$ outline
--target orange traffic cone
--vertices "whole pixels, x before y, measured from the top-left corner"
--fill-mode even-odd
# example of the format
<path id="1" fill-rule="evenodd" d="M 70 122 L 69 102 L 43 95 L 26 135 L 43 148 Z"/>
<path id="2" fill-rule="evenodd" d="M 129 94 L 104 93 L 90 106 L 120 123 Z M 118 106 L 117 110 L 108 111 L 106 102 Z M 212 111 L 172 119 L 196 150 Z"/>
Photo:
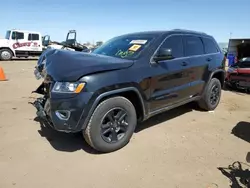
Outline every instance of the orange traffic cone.
<path id="1" fill-rule="evenodd" d="M 4 71 L 2 67 L 0 67 L 0 81 L 7 81 Z"/>

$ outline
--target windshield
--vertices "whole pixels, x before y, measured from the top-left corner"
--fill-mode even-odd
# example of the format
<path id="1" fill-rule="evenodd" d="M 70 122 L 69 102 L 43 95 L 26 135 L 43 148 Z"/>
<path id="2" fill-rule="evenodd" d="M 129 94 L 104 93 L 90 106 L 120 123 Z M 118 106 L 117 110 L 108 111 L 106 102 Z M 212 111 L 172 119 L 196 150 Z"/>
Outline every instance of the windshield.
<path id="1" fill-rule="evenodd" d="M 250 61 L 250 57 L 246 57 L 239 60 L 241 62 L 249 62 Z"/>
<path id="2" fill-rule="evenodd" d="M 108 41 L 101 46 L 94 50 L 92 53 L 97 54 L 115 57 L 127 59 L 136 59 L 141 51 L 143 51 L 149 44 L 152 41 L 153 37 L 148 35 L 126 35 L 128 36 L 124 36 L 116 37 Z"/>
<path id="3" fill-rule="evenodd" d="M 250 57 L 246 57 L 241 59 L 240 60 L 231 66 L 232 67 L 246 68 L 250 68 Z"/>
<path id="4" fill-rule="evenodd" d="M 11 31 L 7 31 L 5 37 L 5 39 L 9 39 L 10 37 Z"/>

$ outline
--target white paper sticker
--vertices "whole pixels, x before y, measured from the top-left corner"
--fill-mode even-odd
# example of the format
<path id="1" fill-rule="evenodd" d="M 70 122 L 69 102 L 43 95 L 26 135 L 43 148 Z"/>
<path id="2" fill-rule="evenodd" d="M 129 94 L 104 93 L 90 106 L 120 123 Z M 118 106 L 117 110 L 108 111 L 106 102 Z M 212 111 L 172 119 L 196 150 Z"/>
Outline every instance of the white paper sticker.
<path id="1" fill-rule="evenodd" d="M 132 44 L 146 44 L 147 42 L 147 40 L 133 40 L 129 43 Z"/>

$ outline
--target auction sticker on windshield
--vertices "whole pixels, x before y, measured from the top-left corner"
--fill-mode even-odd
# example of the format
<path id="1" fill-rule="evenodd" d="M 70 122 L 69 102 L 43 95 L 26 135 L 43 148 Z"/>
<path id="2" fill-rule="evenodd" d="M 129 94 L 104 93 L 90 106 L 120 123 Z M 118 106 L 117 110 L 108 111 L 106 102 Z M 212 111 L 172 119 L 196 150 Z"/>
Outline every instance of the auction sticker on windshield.
<path id="1" fill-rule="evenodd" d="M 129 43 L 132 44 L 146 44 L 147 42 L 147 40 L 133 40 Z"/>
<path id="2" fill-rule="evenodd" d="M 131 51 L 137 51 L 141 46 L 142 45 L 137 45 L 135 44 L 128 49 Z"/>

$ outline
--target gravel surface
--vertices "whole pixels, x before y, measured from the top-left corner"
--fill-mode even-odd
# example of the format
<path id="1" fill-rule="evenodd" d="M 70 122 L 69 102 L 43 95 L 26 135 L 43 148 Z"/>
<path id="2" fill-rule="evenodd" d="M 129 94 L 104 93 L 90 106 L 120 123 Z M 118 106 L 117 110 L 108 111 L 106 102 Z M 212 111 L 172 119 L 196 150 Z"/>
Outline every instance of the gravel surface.
<path id="1" fill-rule="evenodd" d="M 17 60 L 9 62 L 0 62 L 9 81 L 0 82 L 0 188 L 16 187 L 21 188 L 99 188 L 175 188 L 186 187 L 193 188 L 228 188 L 232 183 L 228 177 L 232 178 L 234 185 L 237 179 L 228 171 L 223 172 L 217 168 L 221 167 L 226 168 L 236 161 L 246 163 L 246 156 L 249 151 L 250 133 L 250 98 L 247 94 L 228 91 L 223 91 L 221 102 L 217 109 L 212 112 L 201 112 L 192 104 L 187 105 L 156 116 L 139 125 L 129 144 L 119 151 L 107 154 L 98 154 L 87 145 L 80 134 L 71 134 L 59 133 L 46 127 L 40 126 L 39 122 L 34 121 L 35 115 L 35 108 L 29 104 L 31 93 L 41 82 L 34 79 L 33 71 L 35 60 Z M 241 174 L 250 177 L 249 172 L 243 170 L 248 168 L 247 164 L 243 164 Z"/>

